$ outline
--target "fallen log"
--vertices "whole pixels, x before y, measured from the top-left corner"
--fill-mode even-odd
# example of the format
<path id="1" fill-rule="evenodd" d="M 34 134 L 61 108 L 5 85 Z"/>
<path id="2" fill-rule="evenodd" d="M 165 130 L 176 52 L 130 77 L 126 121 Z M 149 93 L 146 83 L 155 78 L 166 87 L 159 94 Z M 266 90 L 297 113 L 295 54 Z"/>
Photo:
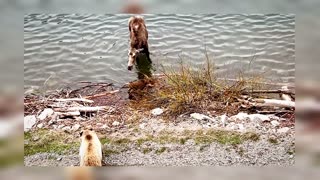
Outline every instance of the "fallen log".
<path id="1" fill-rule="evenodd" d="M 73 112 L 77 111 L 82 112 L 95 112 L 99 111 L 104 110 L 108 107 L 106 106 L 101 106 L 91 107 L 85 106 L 81 106 L 79 107 L 75 107 L 59 108 L 55 108 L 54 111 L 59 112 Z"/>
<path id="2" fill-rule="evenodd" d="M 57 115 L 62 116 L 80 116 L 80 111 L 76 111 L 72 112 L 56 112 Z"/>
<path id="3" fill-rule="evenodd" d="M 113 90 L 115 91 L 110 91 L 106 92 L 93 95 L 89 96 L 86 96 L 83 98 L 87 99 L 99 97 L 109 95 L 114 94 L 120 91 L 118 90 Z"/>
<path id="4" fill-rule="evenodd" d="M 294 95 L 296 93 L 290 90 L 285 90 L 279 89 L 277 90 L 256 90 L 248 91 L 244 91 L 241 93 L 246 95 L 252 93 L 250 94 L 255 93 L 268 93 L 281 94 L 279 93 L 286 94 L 290 94 Z"/>
<path id="5" fill-rule="evenodd" d="M 265 106 L 269 106 L 284 107 L 289 107 L 294 108 L 295 106 L 295 102 L 291 101 L 282 100 L 272 99 L 254 99 L 254 104 L 252 105 L 261 107 Z"/>
<path id="6" fill-rule="evenodd" d="M 82 102 L 91 103 L 95 102 L 93 100 L 89 100 L 84 98 L 70 98 L 68 99 L 54 99 L 54 101 L 62 102 L 75 101 Z"/>

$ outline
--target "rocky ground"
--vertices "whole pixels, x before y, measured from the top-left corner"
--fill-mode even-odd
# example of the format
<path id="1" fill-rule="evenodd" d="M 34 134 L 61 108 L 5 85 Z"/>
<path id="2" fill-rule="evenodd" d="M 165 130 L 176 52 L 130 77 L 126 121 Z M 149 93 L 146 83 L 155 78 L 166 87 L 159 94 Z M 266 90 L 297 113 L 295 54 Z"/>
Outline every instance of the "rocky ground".
<path id="1" fill-rule="evenodd" d="M 295 161 L 295 135 L 294 122 L 290 119 L 269 115 L 240 113 L 229 117 L 225 115 L 215 117 L 209 113 L 207 115 L 195 113 L 188 115 L 182 115 L 174 121 L 167 121 L 162 119 L 161 110 L 157 109 L 144 113 L 144 117 L 135 123 L 127 123 L 124 121 L 116 121 L 105 123 L 94 118 L 81 120 L 77 119 L 53 120 L 47 117 L 41 121 L 37 117 L 30 129 L 26 130 L 25 137 L 25 155 L 24 160 L 25 166 L 75 166 L 79 165 L 78 151 L 79 145 L 78 134 L 81 128 L 86 124 L 92 125 L 98 133 L 103 146 L 104 156 L 106 165 L 113 166 L 205 166 L 220 165 L 224 166 L 235 165 L 255 166 L 278 165 L 285 166 L 294 165 Z M 42 149 L 38 147 L 48 147 L 48 149 Z M 48 138 L 53 131 L 52 137 Z"/>

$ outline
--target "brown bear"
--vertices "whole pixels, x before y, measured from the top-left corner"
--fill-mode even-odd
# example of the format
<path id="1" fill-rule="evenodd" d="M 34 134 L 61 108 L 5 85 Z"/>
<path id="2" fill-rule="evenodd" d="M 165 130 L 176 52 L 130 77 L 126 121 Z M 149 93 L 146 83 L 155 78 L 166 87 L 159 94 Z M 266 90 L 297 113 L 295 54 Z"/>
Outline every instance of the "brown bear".
<path id="1" fill-rule="evenodd" d="M 148 61 L 151 62 L 150 55 L 149 57 L 148 38 L 148 32 L 143 17 L 139 16 L 134 16 L 129 19 L 128 23 L 129 27 L 130 39 L 130 44 L 128 66 L 128 70 L 132 70 L 134 64 L 135 64 L 137 57 L 140 53 L 144 53 Z"/>

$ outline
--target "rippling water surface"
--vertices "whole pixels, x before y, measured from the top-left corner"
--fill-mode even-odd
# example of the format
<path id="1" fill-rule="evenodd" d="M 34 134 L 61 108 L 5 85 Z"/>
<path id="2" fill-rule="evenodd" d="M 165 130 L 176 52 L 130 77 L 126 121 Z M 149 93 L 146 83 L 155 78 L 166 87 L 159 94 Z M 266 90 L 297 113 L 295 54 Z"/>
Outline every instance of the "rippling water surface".
<path id="1" fill-rule="evenodd" d="M 205 50 L 214 61 L 218 69 L 217 71 L 221 77 L 231 78 L 240 70 L 255 73 L 265 73 L 265 77 L 276 82 L 293 84 L 295 72 L 295 21 L 293 15 L 281 15 L 277 14 L 265 15 L 193 15 L 161 14 L 157 15 L 144 15 L 149 33 L 149 43 L 152 59 L 157 70 L 160 64 L 167 66 L 177 66 L 181 58 L 185 62 L 196 67 L 205 61 Z M 120 85 L 136 79 L 136 73 L 127 71 L 127 57 L 129 41 L 129 35 L 127 23 L 130 15 L 123 14 L 109 15 L 49 14 L 31 14 L 24 17 L 24 77 L 26 89 L 42 87 L 44 84 L 50 89 L 79 81 L 110 82 Z M 254 55 L 254 61 L 249 63 Z M 248 69 L 250 63 L 250 70 Z"/>

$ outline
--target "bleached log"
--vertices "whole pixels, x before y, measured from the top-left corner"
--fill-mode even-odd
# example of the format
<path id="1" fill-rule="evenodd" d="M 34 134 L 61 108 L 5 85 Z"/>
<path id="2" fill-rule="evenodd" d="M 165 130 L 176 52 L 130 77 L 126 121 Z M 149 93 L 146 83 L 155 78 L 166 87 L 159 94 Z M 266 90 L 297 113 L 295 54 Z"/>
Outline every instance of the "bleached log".
<path id="1" fill-rule="evenodd" d="M 254 105 L 257 106 L 268 106 L 285 107 L 295 107 L 295 102 L 291 101 L 282 100 L 272 99 L 254 99 Z"/>
<path id="2" fill-rule="evenodd" d="M 93 100 L 89 100 L 84 98 L 71 98 L 67 99 L 56 99 L 53 101 L 63 102 L 72 101 L 76 101 L 89 103 L 93 103 L 94 101 Z"/>
<path id="3" fill-rule="evenodd" d="M 73 112 L 77 111 L 82 112 L 95 112 L 103 110 L 107 108 L 107 106 L 99 106 L 93 107 L 83 106 L 79 106 L 81 107 L 76 107 L 60 108 L 54 109 L 55 111 L 60 112 Z"/>

